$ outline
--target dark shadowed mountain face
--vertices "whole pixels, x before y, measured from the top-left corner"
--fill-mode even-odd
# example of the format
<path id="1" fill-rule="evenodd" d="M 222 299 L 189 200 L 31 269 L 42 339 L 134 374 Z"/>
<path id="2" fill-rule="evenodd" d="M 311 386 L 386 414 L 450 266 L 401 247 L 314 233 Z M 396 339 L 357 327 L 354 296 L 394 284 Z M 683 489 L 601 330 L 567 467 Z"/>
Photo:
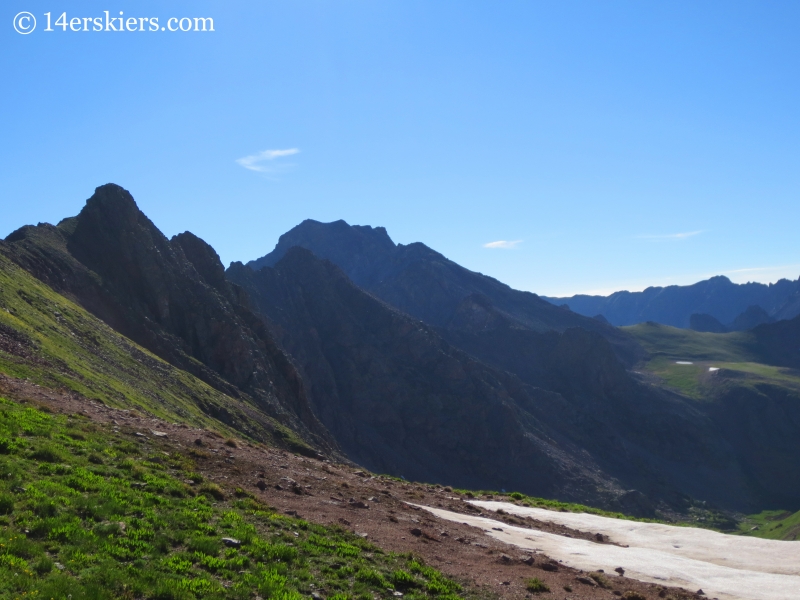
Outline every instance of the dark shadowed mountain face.
<path id="1" fill-rule="evenodd" d="M 712 316 L 704 313 L 694 314 L 690 315 L 689 328 L 697 332 L 720 333 L 725 333 L 729 331 L 729 329 Z"/>
<path id="2" fill-rule="evenodd" d="M 764 309 L 757 305 L 750 306 L 729 325 L 729 329 L 733 331 L 743 331 L 754 328 L 759 325 L 774 322 L 774 320 Z"/>
<path id="3" fill-rule="evenodd" d="M 299 246 L 311 250 L 316 256 L 329 260 L 342 269 L 354 283 L 402 311 L 435 327 L 448 328 L 466 297 L 481 295 L 494 309 L 521 327 L 535 331 L 563 331 L 574 326 L 597 332 L 610 341 L 618 355 L 627 363 L 633 363 L 640 355 L 640 349 L 630 337 L 605 323 L 556 307 L 534 294 L 515 290 L 493 278 L 467 270 L 421 243 L 395 245 L 383 227 L 351 226 L 343 221 L 328 223 L 307 220 L 281 236 L 273 252 L 246 265 L 255 270 L 265 266 L 274 266 L 292 246 Z"/>
<path id="4" fill-rule="evenodd" d="M 782 320 L 777 322 L 759 325 L 748 332 L 750 338 L 749 347 L 754 355 L 763 363 L 781 366 L 800 370 L 800 314 L 791 320 Z M 800 425 L 800 419 L 796 422 Z"/>
<path id="5" fill-rule="evenodd" d="M 274 267 L 254 271 L 234 262 L 226 274 L 249 293 L 254 308 L 268 318 L 277 338 L 293 356 L 308 385 L 309 395 L 321 419 L 352 459 L 378 471 L 458 485 L 513 489 L 567 499 L 578 498 L 645 514 L 648 508 L 629 504 L 642 495 L 620 493 L 631 487 L 678 507 L 688 494 L 728 506 L 746 506 L 754 497 L 725 440 L 720 437 L 709 419 L 678 397 L 632 380 L 602 335 L 579 328 L 541 332 L 525 329 L 479 294 L 462 299 L 453 314 L 448 328 L 431 328 L 357 288 L 337 267 L 300 248 L 291 248 Z"/>
<path id="6" fill-rule="evenodd" d="M 121 333 L 178 367 L 188 371 L 229 395 L 249 394 L 261 409 L 290 425 L 308 440 L 325 447 L 333 443 L 310 409 L 299 375 L 260 320 L 245 306 L 242 291 L 226 282 L 222 265 L 212 247 L 188 232 L 168 240 L 138 208 L 129 192 L 113 184 L 99 187 L 78 216 L 63 220 L 57 227 L 47 224 L 22 227 L 7 238 L 3 249 L 11 259 L 57 291 L 73 299 Z"/>
<path id="7" fill-rule="evenodd" d="M 256 272 L 235 262 L 228 271 L 228 278 L 248 291 L 254 306 L 272 321 L 277 336 L 292 355 L 309 383 L 309 392 L 319 416 L 351 459 L 372 469 L 418 480 L 437 481 L 459 486 L 522 489 L 564 497 L 579 497 L 587 492 L 608 502 L 615 485 L 598 476 L 596 465 L 576 447 L 535 417 L 545 406 L 556 410 L 562 401 L 557 395 L 529 388 L 513 377 L 485 366 L 449 345 L 429 327 L 392 308 L 356 287 L 338 268 L 300 248 L 293 248 L 273 267 Z"/>
<path id="8" fill-rule="evenodd" d="M 688 286 L 651 287 L 641 292 L 620 291 L 608 296 L 596 296 L 578 295 L 566 298 L 546 298 L 555 305 L 567 304 L 571 310 L 583 315 L 601 314 L 617 327 L 650 321 L 681 328 L 690 328 L 691 314 L 707 314 L 733 330 L 743 330 L 743 323 L 753 316 L 742 316 L 750 307 L 758 305 L 769 317 L 777 319 L 789 319 L 800 314 L 800 278 L 796 281 L 782 280 L 770 285 L 756 283 L 734 284 L 727 277 L 719 276 Z M 735 320 L 741 317 L 742 324 L 732 325 Z"/>

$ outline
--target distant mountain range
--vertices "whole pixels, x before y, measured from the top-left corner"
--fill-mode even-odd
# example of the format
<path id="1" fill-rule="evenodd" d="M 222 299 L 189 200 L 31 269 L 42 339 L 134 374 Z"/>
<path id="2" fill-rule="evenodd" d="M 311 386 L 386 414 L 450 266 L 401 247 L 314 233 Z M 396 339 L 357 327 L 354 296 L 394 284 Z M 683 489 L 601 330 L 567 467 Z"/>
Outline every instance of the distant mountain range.
<path id="1" fill-rule="evenodd" d="M 793 281 L 782 279 L 773 284 L 750 283 L 734 284 L 727 277 L 717 276 L 688 286 L 650 287 L 641 292 L 618 291 L 608 296 L 577 295 L 570 297 L 542 297 L 555 305 L 567 305 L 573 312 L 590 317 L 601 316 L 610 323 L 617 326 L 625 326 L 650 321 L 681 328 L 692 328 L 692 316 L 696 314 L 695 325 L 702 331 L 735 331 L 748 329 L 762 323 L 793 318 L 800 313 L 800 279 Z"/>
<path id="2" fill-rule="evenodd" d="M 282 440 L 297 451 L 349 459 L 377 472 L 469 488 L 499 488 L 593 504 L 638 515 L 654 515 L 656 508 L 687 510 L 697 498 L 731 509 L 800 505 L 800 480 L 757 477 L 755 455 L 769 450 L 776 471 L 800 472 L 800 453 L 792 449 L 800 434 L 800 420 L 793 416 L 798 393 L 792 387 L 763 385 L 742 395 L 747 379 L 725 376 L 725 391 L 706 403 L 639 370 L 660 357 L 659 345 L 669 344 L 669 332 L 632 332 L 564 308 L 464 268 L 421 243 L 396 245 L 383 228 L 305 221 L 281 237 L 274 250 L 258 260 L 224 268 L 213 248 L 188 231 L 168 240 L 140 210 L 127 190 L 111 184 L 99 187 L 79 215 L 54 225 L 23 226 L 0 244 L 1 266 L 17 292 L 0 291 L 35 307 L 23 327 L 10 308 L 0 314 L 0 364 L 30 365 L 40 372 L 50 363 L 18 348 L 35 332 L 54 353 L 71 336 L 92 341 L 97 335 L 77 328 L 50 339 L 69 299 L 118 332 L 210 388 L 200 395 L 201 383 L 172 384 L 178 399 L 164 399 L 151 390 L 165 379 L 164 368 L 132 351 L 104 376 L 111 380 L 142 369 L 159 369 L 159 376 L 148 378 L 146 405 L 168 410 L 175 402 L 257 439 Z M 735 340 L 746 359 L 786 368 L 800 367 L 800 318 L 759 325 Z M 11 261 L 64 297 L 60 304 L 34 298 Z M 74 366 L 72 380 L 53 371 L 61 386 L 86 386 Z M 747 428 L 776 429 L 748 444 Z M 102 397 L 121 398 L 104 379 Z M 713 345 L 718 336 L 695 334 L 705 343 Z M 761 415 L 753 403 L 776 408 Z M 747 319 L 764 318 L 753 309 Z"/>

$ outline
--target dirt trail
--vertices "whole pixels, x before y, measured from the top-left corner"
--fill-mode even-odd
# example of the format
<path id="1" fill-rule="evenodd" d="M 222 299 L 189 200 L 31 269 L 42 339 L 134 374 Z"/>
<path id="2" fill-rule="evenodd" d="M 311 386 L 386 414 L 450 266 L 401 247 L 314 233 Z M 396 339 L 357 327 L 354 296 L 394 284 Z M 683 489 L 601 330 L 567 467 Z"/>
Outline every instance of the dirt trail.
<path id="1" fill-rule="evenodd" d="M 645 600 L 702 598 L 694 593 L 638 581 L 627 577 L 608 577 L 610 588 L 600 587 L 580 568 L 571 568 L 535 550 L 524 550 L 486 533 L 483 528 L 463 523 L 472 515 L 489 516 L 485 511 L 469 504 L 445 487 L 405 482 L 371 474 L 350 466 L 307 458 L 276 449 L 240 441 L 233 448 L 217 433 L 146 417 L 135 412 L 110 408 L 75 394 L 64 394 L 0 375 L 0 396 L 44 405 L 56 412 L 81 414 L 96 422 L 135 436 L 146 448 L 193 454 L 199 470 L 206 479 L 217 483 L 229 493 L 240 487 L 276 509 L 320 524 L 339 524 L 361 535 L 386 550 L 400 553 L 413 552 L 435 567 L 484 597 L 514 600 L 534 597 L 526 590 L 525 581 L 535 577 L 546 583 L 552 592 L 535 595 L 547 599 L 585 600 L 612 599 L 635 591 Z M 556 537 L 583 541 L 608 550 L 612 544 L 589 541 L 595 534 L 540 520 L 518 518 L 508 515 L 507 520 L 549 532 Z M 464 516 L 460 521 L 447 520 L 415 505 L 421 505 Z"/>

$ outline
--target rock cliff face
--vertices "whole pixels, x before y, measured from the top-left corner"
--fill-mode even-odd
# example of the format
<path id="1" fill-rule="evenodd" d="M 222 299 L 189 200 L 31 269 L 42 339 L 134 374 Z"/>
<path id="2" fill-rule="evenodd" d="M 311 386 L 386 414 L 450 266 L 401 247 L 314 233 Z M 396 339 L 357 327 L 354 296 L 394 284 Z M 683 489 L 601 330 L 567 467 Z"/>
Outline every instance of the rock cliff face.
<path id="1" fill-rule="evenodd" d="M 259 319 L 246 307 L 246 297 L 225 279 L 220 259 L 209 245 L 188 232 L 168 240 L 138 208 L 128 191 L 111 184 L 99 187 L 78 216 L 64 220 L 56 227 L 46 224 L 24 227 L 8 236 L 4 249 L 10 258 L 57 291 L 73 299 L 120 332 L 181 369 L 189 371 L 220 390 L 234 396 L 245 392 L 266 412 L 291 426 L 309 441 L 325 448 L 335 445 L 311 411 L 300 376 Z"/>
<path id="2" fill-rule="evenodd" d="M 602 335 L 579 328 L 540 332 L 521 327 L 484 297 L 472 294 L 459 303 L 446 328 L 435 328 L 406 315 L 355 286 L 337 267 L 298 247 L 289 249 L 274 266 L 255 271 L 235 262 L 226 275 L 249 293 L 254 308 L 268 318 L 279 340 L 296 361 L 305 379 L 317 414 L 352 459 L 374 469 L 399 475 L 457 485 L 502 488 L 593 502 L 612 508 L 648 512 L 631 501 L 643 495 L 623 493 L 635 487 L 646 495 L 679 507 L 687 494 L 710 500 L 745 505 L 751 496 L 728 444 L 715 431 L 711 421 L 680 399 L 632 380 Z"/>

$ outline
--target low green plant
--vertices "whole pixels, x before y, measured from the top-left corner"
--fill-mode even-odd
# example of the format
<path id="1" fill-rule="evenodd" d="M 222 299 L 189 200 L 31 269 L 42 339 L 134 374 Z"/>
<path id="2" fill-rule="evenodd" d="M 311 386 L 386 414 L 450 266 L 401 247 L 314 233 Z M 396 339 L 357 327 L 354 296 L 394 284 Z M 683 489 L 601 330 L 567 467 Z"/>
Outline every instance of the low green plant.
<path id="1" fill-rule="evenodd" d="M 549 592 L 550 590 L 549 586 L 538 578 L 534 577 L 525 581 L 525 589 L 529 592 L 536 593 L 540 593 Z"/>
<path id="2" fill-rule="evenodd" d="M 599 587 L 607 589 L 611 589 L 611 584 L 608 579 L 603 573 L 597 572 L 592 572 L 594 573 L 589 573 L 589 577 L 595 581 Z"/>

